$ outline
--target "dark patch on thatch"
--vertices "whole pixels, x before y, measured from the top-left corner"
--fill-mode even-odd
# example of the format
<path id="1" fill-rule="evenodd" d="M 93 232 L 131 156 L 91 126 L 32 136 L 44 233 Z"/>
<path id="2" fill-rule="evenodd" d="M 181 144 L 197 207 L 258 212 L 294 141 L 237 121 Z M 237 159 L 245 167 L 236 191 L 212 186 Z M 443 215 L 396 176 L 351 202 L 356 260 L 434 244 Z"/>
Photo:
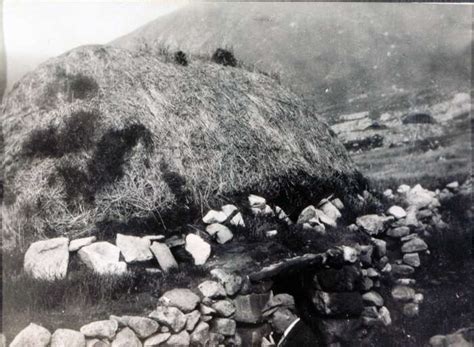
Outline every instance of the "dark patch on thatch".
<path id="1" fill-rule="evenodd" d="M 185 53 L 181 51 L 177 51 L 174 56 L 174 59 L 176 63 L 183 66 L 187 66 L 188 65 L 188 61 L 187 57 Z"/>
<path id="2" fill-rule="evenodd" d="M 59 158 L 69 153 L 76 153 L 80 151 L 89 149 L 92 145 L 93 136 L 95 131 L 98 114 L 94 112 L 79 111 L 71 115 L 65 122 L 64 126 L 60 128 L 51 125 L 44 129 L 34 130 L 22 145 L 22 154 L 27 157 L 52 158 Z"/>
<path id="3" fill-rule="evenodd" d="M 80 74 L 76 74 L 68 77 L 69 81 L 69 95 L 71 99 L 87 99 L 93 97 L 98 91 L 99 87 L 96 81 L 91 77 Z"/>
<path id="4" fill-rule="evenodd" d="M 211 60 L 218 64 L 220 64 L 226 66 L 231 66 L 233 67 L 237 66 L 237 60 L 232 52 L 228 50 L 220 48 L 218 48 L 214 53 Z"/>

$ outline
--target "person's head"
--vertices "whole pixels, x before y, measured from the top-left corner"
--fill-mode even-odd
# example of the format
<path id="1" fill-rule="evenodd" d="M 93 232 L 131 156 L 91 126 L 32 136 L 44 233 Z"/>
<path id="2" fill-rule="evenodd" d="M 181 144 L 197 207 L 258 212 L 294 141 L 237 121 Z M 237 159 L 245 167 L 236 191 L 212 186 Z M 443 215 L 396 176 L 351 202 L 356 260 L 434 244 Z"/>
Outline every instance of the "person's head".
<path id="1" fill-rule="evenodd" d="M 272 324 L 273 331 L 279 334 L 283 334 L 285 331 L 298 317 L 288 309 L 286 308 L 279 308 L 279 309 L 275 311 L 272 315 L 270 321 L 271 326 Z"/>

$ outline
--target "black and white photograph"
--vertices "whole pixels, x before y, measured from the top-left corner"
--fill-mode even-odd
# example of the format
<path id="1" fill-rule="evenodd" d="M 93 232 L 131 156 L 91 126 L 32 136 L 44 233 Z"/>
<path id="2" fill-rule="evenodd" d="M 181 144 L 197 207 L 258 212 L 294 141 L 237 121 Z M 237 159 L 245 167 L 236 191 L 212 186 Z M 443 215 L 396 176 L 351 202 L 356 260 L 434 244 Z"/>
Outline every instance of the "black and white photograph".
<path id="1" fill-rule="evenodd" d="M 226 347 L 474 347 L 474 284 L 472 178 L 472 99 L 473 5 L 468 2 L 307 2 L 163 0 L 1 0 L 0 5 L 1 226 L 0 347 Z"/>

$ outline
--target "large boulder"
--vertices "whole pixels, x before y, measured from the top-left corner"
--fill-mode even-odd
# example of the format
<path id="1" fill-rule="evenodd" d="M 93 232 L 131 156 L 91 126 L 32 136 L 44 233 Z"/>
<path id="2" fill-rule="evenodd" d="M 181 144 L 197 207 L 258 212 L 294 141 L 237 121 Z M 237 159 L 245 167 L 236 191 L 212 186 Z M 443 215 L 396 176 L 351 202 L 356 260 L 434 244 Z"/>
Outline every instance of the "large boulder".
<path id="1" fill-rule="evenodd" d="M 25 253 L 24 262 L 24 268 L 26 273 L 37 279 L 52 280 L 66 278 L 69 259 L 69 252 L 68 248 L 69 240 L 63 237 L 34 242 Z"/>
<path id="2" fill-rule="evenodd" d="M 294 180 L 296 176 L 314 177 L 340 185 L 347 183 L 351 189 L 357 186 L 357 170 L 342 144 L 324 123 L 320 121 L 299 97 L 269 77 L 243 68 L 229 67 L 198 59 L 185 67 L 169 61 L 165 54 L 140 54 L 112 46 L 90 45 L 77 48 L 50 60 L 25 76 L 4 99 L 2 113 L 5 159 L 4 173 L 6 192 L 5 224 L 6 237 L 12 237 L 26 225 L 33 234 L 51 230 L 59 235 L 89 232 L 96 222 L 153 217 L 158 228 L 181 212 L 184 219 L 196 218 L 201 206 L 221 206 L 224 197 L 251 190 L 272 191 L 274 196 L 285 193 L 287 187 L 296 185 L 293 190 L 318 188 L 319 182 L 309 179 Z"/>
<path id="3" fill-rule="evenodd" d="M 46 347 L 49 345 L 51 338 L 51 334 L 48 330 L 41 326 L 37 325 L 31 322 L 27 327 L 22 330 L 13 340 L 10 345 L 10 347 Z"/>
<path id="4" fill-rule="evenodd" d="M 82 247 L 78 252 L 80 260 L 89 268 L 99 274 L 112 274 L 119 275 L 125 273 L 127 270 L 127 266 L 125 262 L 119 261 L 120 257 L 120 249 L 109 242 L 97 242 L 88 246 Z"/>

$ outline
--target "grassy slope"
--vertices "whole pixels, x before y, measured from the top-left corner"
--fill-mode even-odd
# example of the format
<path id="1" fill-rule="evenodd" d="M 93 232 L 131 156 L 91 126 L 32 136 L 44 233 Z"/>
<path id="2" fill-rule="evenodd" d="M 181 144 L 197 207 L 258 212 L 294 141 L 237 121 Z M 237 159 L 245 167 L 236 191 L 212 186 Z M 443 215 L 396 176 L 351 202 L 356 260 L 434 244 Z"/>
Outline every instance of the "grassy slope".
<path id="1" fill-rule="evenodd" d="M 211 4 L 196 4 L 155 20 L 134 32 L 115 41 L 115 45 L 131 48 L 135 48 L 146 43 L 151 46 L 164 45 L 194 53 L 207 54 L 222 46 L 232 47 L 238 57 L 244 61 L 266 71 L 279 73 L 284 84 L 289 85 L 320 111 L 322 105 L 341 106 L 350 98 L 365 93 L 374 96 L 393 91 L 393 87 L 411 90 L 430 87 L 448 88 L 452 85 L 463 88 L 469 87 L 470 36 L 471 22 L 470 11 L 464 6 L 400 4 L 249 3 L 215 3 Z"/>

